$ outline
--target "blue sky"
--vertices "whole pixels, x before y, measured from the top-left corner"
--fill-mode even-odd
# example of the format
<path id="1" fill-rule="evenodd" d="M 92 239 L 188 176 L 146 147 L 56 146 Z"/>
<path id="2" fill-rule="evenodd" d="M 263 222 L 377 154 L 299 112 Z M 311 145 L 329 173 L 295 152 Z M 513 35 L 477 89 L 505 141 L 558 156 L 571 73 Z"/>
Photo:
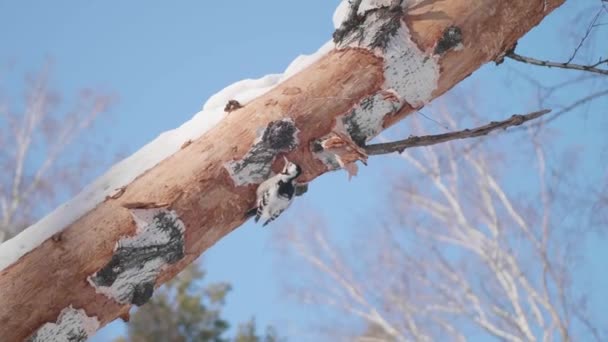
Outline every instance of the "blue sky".
<path id="1" fill-rule="evenodd" d="M 12 70 L 6 77 L 16 83 L 23 73 L 38 69 L 48 57 L 54 61 L 54 83 L 61 92 L 69 93 L 83 86 L 94 86 L 117 94 L 119 100 L 106 118 L 100 120 L 93 134 L 106 146 L 109 157 L 116 153 L 130 154 L 165 130 L 178 126 L 198 111 L 209 96 L 234 81 L 282 71 L 296 55 L 314 51 L 330 38 L 333 29 L 331 19 L 337 0 L 279 1 L 185 1 L 173 2 L 115 1 L 79 2 L 59 0 L 51 2 L 15 1 L 0 0 L 0 70 Z M 278 270 L 272 239 L 273 229 L 263 229 L 247 224 L 212 247 L 203 257 L 210 281 L 228 281 L 234 285 L 225 312 L 232 321 L 245 321 L 254 315 L 260 325 L 277 324 L 287 336 L 299 336 L 302 327 L 290 324 L 289 319 L 307 320 L 309 314 L 285 301 L 278 274 L 285 276 L 286 270 Z M 391 184 L 382 180 L 386 172 L 396 172 L 394 160 L 380 156 L 361 172 L 361 176 L 349 182 L 343 172 L 327 175 L 314 182 L 306 197 L 294 205 L 290 213 L 312 209 L 328 215 L 328 221 L 336 227 L 338 234 L 348 234 L 348 228 L 367 217 L 352 212 L 373 212 L 381 209 Z M 489 64 L 460 85 L 460 90 L 479 89 L 479 111 L 495 118 L 537 109 L 534 97 L 535 88 L 521 78 L 522 74 L 539 79 L 548 86 L 574 74 L 520 65 L 509 61 L 499 67 Z M 576 44 L 576 36 L 570 36 L 567 29 L 573 13 L 598 3 L 594 0 L 571 1 L 520 42 L 517 51 L 540 58 L 565 60 Z M 576 142 L 589 148 L 584 152 L 590 162 L 581 164 L 587 177 L 596 179 L 606 170 L 597 160 L 599 142 L 605 141 L 604 125 L 596 117 L 607 114 L 608 100 L 604 99 L 585 108 L 589 115 L 582 112 L 572 113 L 551 127 L 564 132 L 558 145 Z M 601 88 L 601 82 L 589 82 L 557 97 L 563 104 Z M 99 332 L 94 341 L 104 341 L 121 332 L 121 322 Z M 96 172 L 100 175 L 108 166 L 108 157 L 104 157 Z M 606 245 L 601 239 L 592 249 L 594 253 Z M 403 134 L 403 125 L 388 134 Z M 281 219 L 303 219 L 293 214 Z M 273 228 L 280 228 L 280 219 Z M 607 285 L 606 278 L 598 280 Z M 592 259 L 601 259 L 599 254 Z"/>

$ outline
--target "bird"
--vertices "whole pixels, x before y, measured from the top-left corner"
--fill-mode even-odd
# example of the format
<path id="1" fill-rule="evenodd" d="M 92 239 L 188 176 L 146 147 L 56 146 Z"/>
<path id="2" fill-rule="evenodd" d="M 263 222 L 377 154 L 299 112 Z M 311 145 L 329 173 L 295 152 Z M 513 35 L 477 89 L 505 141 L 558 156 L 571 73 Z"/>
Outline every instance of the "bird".
<path id="1" fill-rule="evenodd" d="M 269 178 L 260 184 L 256 191 L 256 206 L 248 211 L 245 216 L 247 218 L 255 216 L 256 223 L 262 220 L 264 227 L 274 220 L 290 206 L 295 196 L 295 180 L 303 172 L 300 166 L 290 161 L 284 156 L 285 164 L 281 172 Z"/>

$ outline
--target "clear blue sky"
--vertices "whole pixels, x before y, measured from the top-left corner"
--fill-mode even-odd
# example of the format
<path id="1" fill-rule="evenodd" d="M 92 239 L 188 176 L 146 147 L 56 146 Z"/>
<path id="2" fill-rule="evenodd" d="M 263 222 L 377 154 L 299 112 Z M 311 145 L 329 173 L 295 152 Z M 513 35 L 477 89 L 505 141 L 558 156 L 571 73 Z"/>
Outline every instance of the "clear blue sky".
<path id="1" fill-rule="evenodd" d="M 54 60 L 54 84 L 62 91 L 68 93 L 82 86 L 91 85 L 114 92 L 120 98 L 106 119 L 101 120 L 94 133 L 107 146 L 108 156 L 118 151 L 128 155 L 163 131 L 179 125 L 200 109 L 209 96 L 234 81 L 282 71 L 296 55 L 314 51 L 330 38 L 333 29 L 331 19 L 337 0 L 197 1 L 162 2 L 158 1 L 69 1 L 61 0 L 40 2 L 0 0 L 0 66 L 13 62 L 10 80 L 15 80 L 25 72 L 38 69 L 48 56 Z M 235 287 L 229 296 L 225 313 L 233 321 L 244 321 L 255 315 L 260 325 L 275 324 L 294 341 L 300 341 L 297 328 L 286 324 L 291 319 L 307 319 L 307 313 L 289 304 L 282 295 L 271 239 L 274 229 L 262 229 L 248 224 L 215 245 L 203 258 L 211 281 L 229 281 Z M 307 207 L 328 214 L 339 234 L 348 234 L 348 228 L 362 218 L 350 212 L 373 212 L 380 207 L 391 185 L 382 181 L 382 177 L 393 165 L 389 158 L 377 158 L 350 184 L 342 172 L 326 176 L 313 183 L 310 193 L 292 208 L 292 213 Z M 533 88 L 521 79 L 520 72 L 554 85 L 566 74 L 507 62 L 499 67 L 488 65 L 465 81 L 460 87 L 478 88 L 485 101 L 479 104 L 479 112 L 492 114 L 494 118 L 535 109 Z M 572 0 L 519 43 L 519 51 L 541 58 L 565 59 L 576 43 L 575 38 L 565 35 L 570 13 L 598 2 L 594 0 Z M 596 125 L 598 116 L 605 115 L 608 101 L 604 100 L 586 108 L 590 114 L 582 119 L 584 112 L 572 113 L 552 126 L 564 130 L 564 142 L 576 141 L 583 146 L 594 146 L 605 139 L 605 133 Z M 563 95 L 564 103 L 601 87 L 600 83 L 591 87 L 577 88 Z M 120 322 L 100 332 L 94 340 L 104 341 L 122 331 Z M 590 162 L 581 166 L 588 168 L 589 177 L 597 177 L 606 169 L 596 162 Z M 105 157 L 97 172 L 101 173 L 108 165 Z M 596 254 L 605 244 L 604 240 L 591 250 Z M 591 148 L 585 152 L 592 157 L 600 152 Z M 281 219 L 273 228 L 280 228 Z"/>

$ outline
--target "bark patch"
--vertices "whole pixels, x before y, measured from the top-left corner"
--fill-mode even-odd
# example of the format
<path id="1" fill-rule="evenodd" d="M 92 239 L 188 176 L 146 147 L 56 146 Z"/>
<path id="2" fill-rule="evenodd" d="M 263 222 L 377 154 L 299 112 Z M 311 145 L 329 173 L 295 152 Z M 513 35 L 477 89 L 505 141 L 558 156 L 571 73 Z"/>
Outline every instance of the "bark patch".
<path id="1" fill-rule="evenodd" d="M 366 10 L 363 14 L 359 10 L 360 4 L 353 2 L 349 15 L 339 28 L 334 32 L 333 36 L 334 42 L 338 47 L 356 44 L 360 46 L 372 49 L 378 48 L 382 49 L 386 48 L 387 44 L 396 33 L 401 26 L 401 19 L 403 16 L 403 9 L 399 6 L 382 6 Z"/>
<path id="2" fill-rule="evenodd" d="M 399 101 L 394 101 L 380 93 L 378 93 L 361 101 L 359 105 L 354 108 L 350 113 L 342 117 L 342 121 L 352 140 L 359 146 L 365 146 L 368 139 L 375 136 L 381 132 L 383 128 L 383 122 L 384 114 L 393 112 L 399 109 L 401 105 Z"/>
<path id="3" fill-rule="evenodd" d="M 184 235 L 185 227 L 174 211 L 158 208 L 152 209 L 135 209 L 131 212 L 137 226 L 137 232 L 134 236 L 122 238 L 116 245 L 114 254 L 108 264 L 89 278 L 89 282 L 97 291 L 122 304 L 134 304 L 140 306 L 147 302 L 152 296 L 156 279 L 162 268 L 166 265 L 175 263 L 184 257 Z"/>
<path id="4" fill-rule="evenodd" d="M 452 49 L 458 49 L 462 48 L 463 37 L 462 32 L 460 28 L 456 26 L 450 26 L 444 30 L 444 32 L 441 38 L 438 42 L 434 50 L 434 55 L 439 55 L 443 54 Z"/>
<path id="5" fill-rule="evenodd" d="M 251 184 L 257 184 L 268 178 L 271 171 L 271 166 L 274 159 L 278 154 L 294 150 L 298 145 L 297 135 L 299 131 L 291 118 L 281 120 L 273 121 L 269 123 L 262 133 L 256 140 L 251 148 L 241 160 L 233 161 L 226 164 L 226 167 L 236 185 L 241 186 Z"/>
<path id="6" fill-rule="evenodd" d="M 97 317 L 89 317 L 83 309 L 74 309 L 71 305 L 61 311 L 56 323 L 46 323 L 35 332 L 27 341 L 30 342 L 84 342 L 93 334 L 98 330 L 100 325 Z"/>
<path id="7" fill-rule="evenodd" d="M 420 108 L 431 100 L 438 84 L 440 72 L 438 57 L 422 50 L 413 42 L 408 28 L 404 21 L 406 2 L 393 0 L 353 0 L 348 15 L 334 34 L 334 41 L 339 49 L 356 48 L 364 48 L 383 58 L 384 82 L 381 90 L 365 98 L 342 118 L 342 123 L 353 141 L 361 146 L 381 132 L 386 118 L 396 113 L 407 105 L 413 108 Z M 462 39 L 460 28 L 454 27 L 445 31 L 443 39 L 439 43 L 438 51 L 446 51 L 458 45 Z"/>

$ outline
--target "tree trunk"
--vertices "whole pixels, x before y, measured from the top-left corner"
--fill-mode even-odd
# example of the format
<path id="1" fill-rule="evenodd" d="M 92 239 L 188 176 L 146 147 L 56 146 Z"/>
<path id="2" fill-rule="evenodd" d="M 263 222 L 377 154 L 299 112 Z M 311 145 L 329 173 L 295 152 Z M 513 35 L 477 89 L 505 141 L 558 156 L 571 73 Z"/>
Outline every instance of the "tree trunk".
<path id="1" fill-rule="evenodd" d="M 0 272 L 0 340 L 19 341 L 30 337 L 41 341 L 50 336 L 86 336 L 118 317 L 127 317 L 131 304 L 144 304 L 156 287 L 170 279 L 213 244 L 244 222 L 244 213 L 254 205 L 256 185 L 284 163 L 277 156 L 285 155 L 303 168 L 302 182 L 307 182 L 326 172 L 365 158 L 359 147 L 386 128 L 452 87 L 488 61 L 499 60 L 518 40 L 565 0 L 459 0 L 443 1 L 425 0 L 403 12 L 399 6 L 372 9 L 350 16 L 334 36 L 337 47 L 312 65 L 248 104 L 231 112 L 215 127 L 130 183 L 118 198 L 109 198 L 11 265 Z"/>

